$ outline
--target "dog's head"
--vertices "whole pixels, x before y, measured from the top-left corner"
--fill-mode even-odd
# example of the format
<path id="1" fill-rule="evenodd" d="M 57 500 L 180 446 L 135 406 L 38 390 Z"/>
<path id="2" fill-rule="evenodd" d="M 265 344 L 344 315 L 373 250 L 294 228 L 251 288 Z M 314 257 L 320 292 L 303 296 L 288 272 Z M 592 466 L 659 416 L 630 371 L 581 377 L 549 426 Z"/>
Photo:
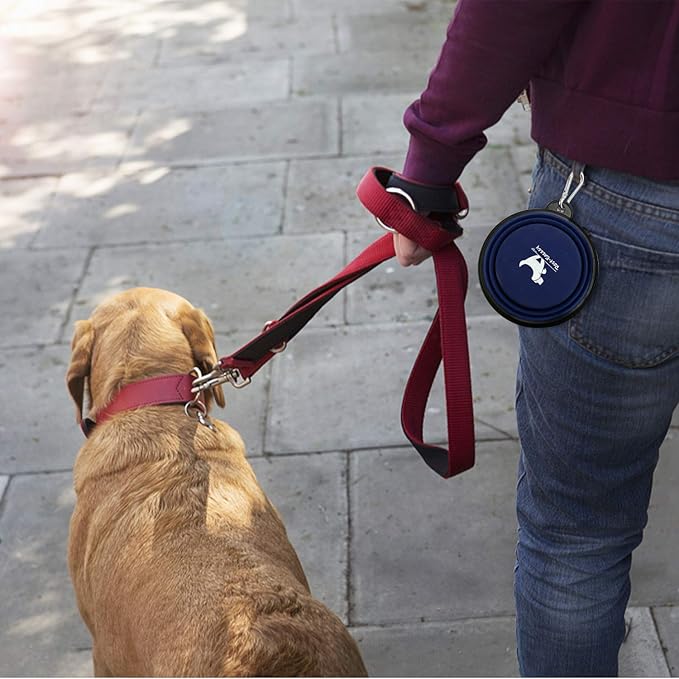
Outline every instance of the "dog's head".
<path id="1" fill-rule="evenodd" d="M 196 365 L 204 373 L 209 372 L 217 362 L 213 327 L 203 311 L 194 307 L 186 299 L 168 291 L 150 288 L 135 288 L 113 296 L 98 306 L 88 320 L 76 322 L 70 363 L 67 374 L 67 386 L 76 406 L 78 423 L 82 418 L 83 402 L 86 391 L 89 395 L 89 407 L 94 414 L 109 403 L 121 387 L 132 382 L 162 374 L 187 373 Z M 206 405 L 210 407 L 211 395 L 222 408 L 225 403 L 222 387 L 216 387 L 206 393 Z"/>

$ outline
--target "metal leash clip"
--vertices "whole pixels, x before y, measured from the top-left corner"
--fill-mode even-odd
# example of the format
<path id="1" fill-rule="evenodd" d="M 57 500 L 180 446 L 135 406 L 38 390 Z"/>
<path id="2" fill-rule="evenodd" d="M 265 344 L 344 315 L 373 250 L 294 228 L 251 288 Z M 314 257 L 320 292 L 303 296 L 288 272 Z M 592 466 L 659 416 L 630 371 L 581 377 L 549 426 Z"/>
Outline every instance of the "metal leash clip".
<path id="1" fill-rule="evenodd" d="M 185 414 L 189 417 L 195 417 L 200 424 L 216 432 L 216 430 L 207 413 L 207 406 L 200 398 L 203 391 L 207 389 L 196 389 L 192 387 L 191 392 L 195 394 L 194 398 L 186 403 L 184 407 Z M 203 377 L 200 369 L 196 366 L 189 372 L 195 375 L 197 380 Z M 193 384 L 195 385 L 195 380 Z"/>
<path id="2" fill-rule="evenodd" d="M 191 390 L 192 393 L 199 393 L 228 382 L 236 389 L 240 389 L 247 386 L 252 382 L 250 377 L 244 378 L 239 369 L 235 368 L 222 369 L 218 363 L 209 373 L 202 375 L 201 371 L 195 366 L 191 372 L 197 375 L 193 383 Z"/>

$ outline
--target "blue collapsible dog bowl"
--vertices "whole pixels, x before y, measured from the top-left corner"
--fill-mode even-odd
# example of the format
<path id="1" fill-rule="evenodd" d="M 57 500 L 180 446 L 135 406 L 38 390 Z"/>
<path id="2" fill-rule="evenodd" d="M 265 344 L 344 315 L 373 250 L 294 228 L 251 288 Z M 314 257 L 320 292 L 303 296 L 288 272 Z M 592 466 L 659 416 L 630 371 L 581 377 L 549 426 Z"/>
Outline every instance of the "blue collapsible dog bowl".
<path id="1" fill-rule="evenodd" d="M 574 315 L 586 301 L 594 286 L 598 270 L 598 263 L 595 250 L 586 232 L 570 218 L 551 209 L 530 209 L 509 216 L 494 228 L 485 241 L 479 259 L 479 276 L 482 289 L 489 302 L 502 316 L 515 323 L 526 326 L 541 327 L 559 324 Z"/>

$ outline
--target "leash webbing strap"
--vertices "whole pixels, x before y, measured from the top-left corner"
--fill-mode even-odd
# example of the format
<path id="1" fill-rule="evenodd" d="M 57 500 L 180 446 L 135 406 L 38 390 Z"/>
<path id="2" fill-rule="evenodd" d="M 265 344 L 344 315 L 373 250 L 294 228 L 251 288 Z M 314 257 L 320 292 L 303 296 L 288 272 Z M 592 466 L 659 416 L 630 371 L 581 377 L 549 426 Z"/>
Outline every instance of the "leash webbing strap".
<path id="1" fill-rule="evenodd" d="M 433 253 L 439 301 L 439 308 L 413 367 L 403 397 L 401 419 L 404 433 L 429 466 L 446 479 L 472 467 L 474 463 L 474 432 L 470 369 L 464 303 L 467 287 L 467 268 L 463 257 L 453 240 L 462 232 L 452 233 L 441 228 L 438 223 L 414 212 L 399 198 L 384 189 L 392 171 L 383 168 L 373 168 L 366 173 L 357 189 L 357 194 L 362 203 L 375 217 Z M 219 360 L 219 368 L 225 371 L 236 368 L 244 379 L 250 378 L 277 353 L 277 348 L 291 340 L 329 300 L 344 288 L 378 265 L 395 255 L 392 236 L 388 233 L 370 245 L 334 277 L 302 298 L 275 321 L 270 322 L 263 332 L 232 354 Z M 423 439 L 423 428 L 426 406 L 435 376 L 443 361 L 449 449 L 426 444 Z M 460 187 L 456 186 L 459 195 L 464 198 Z"/>

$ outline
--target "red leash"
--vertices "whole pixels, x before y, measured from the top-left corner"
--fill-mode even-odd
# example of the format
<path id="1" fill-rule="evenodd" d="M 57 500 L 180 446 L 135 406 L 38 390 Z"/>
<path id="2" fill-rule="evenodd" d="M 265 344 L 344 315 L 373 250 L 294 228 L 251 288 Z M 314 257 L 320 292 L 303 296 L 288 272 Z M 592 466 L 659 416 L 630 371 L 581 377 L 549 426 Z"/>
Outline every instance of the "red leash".
<path id="1" fill-rule="evenodd" d="M 453 240 L 462 232 L 452 233 L 444 229 L 436 222 L 416 213 L 402 200 L 385 189 L 385 178 L 392 173 L 384 168 L 371 168 L 357 187 L 357 195 L 365 207 L 382 222 L 433 253 L 438 292 L 439 308 L 413 367 L 403 397 L 401 419 L 404 433 L 429 466 L 445 479 L 471 468 L 474 463 L 474 432 L 469 358 L 464 303 L 467 287 L 467 268 L 463 257 Z M 286 346 L 323 306 L 339 292 L 379 264 L 395 256 L 392 236 L 388 233 L 370 245 L 334 277 L 299 300 L 277 320 L 270 322 L 260 334 L 231 355 L 222 358 L 212 372 L 193 380 L 192 394 L 197 394 L 218 384 L 229 382 L 237 388 L 247 385 L 254 374 Z M 443 362 L 449 449 L 433 446 L 423 441 L 423 425 L 427 401 L 439 366 Z M 150 397 L 144 381 L 124 387 L 127 407 L 140 407 L 144 398 L 165 399 L 165 394 L 155 393 Z M 106 417 L 120 410 L 114 401 L 107 409 Z M 461 205 L 466 206 L 466 199 L 460 187 L 456 186 Z M 197 414 L 202 423 L 203 409 L 197 406 Z M 134 391 L 138 384 L 141 397 L 136 399 Z M 172 397 L 171 391 L 177 387 L 170 382 L 168 397 Z M 187 398 L 178 399 L 166 402 L 185 403 Z M 196 406 L 196 397 L 190 402 Z"/>

